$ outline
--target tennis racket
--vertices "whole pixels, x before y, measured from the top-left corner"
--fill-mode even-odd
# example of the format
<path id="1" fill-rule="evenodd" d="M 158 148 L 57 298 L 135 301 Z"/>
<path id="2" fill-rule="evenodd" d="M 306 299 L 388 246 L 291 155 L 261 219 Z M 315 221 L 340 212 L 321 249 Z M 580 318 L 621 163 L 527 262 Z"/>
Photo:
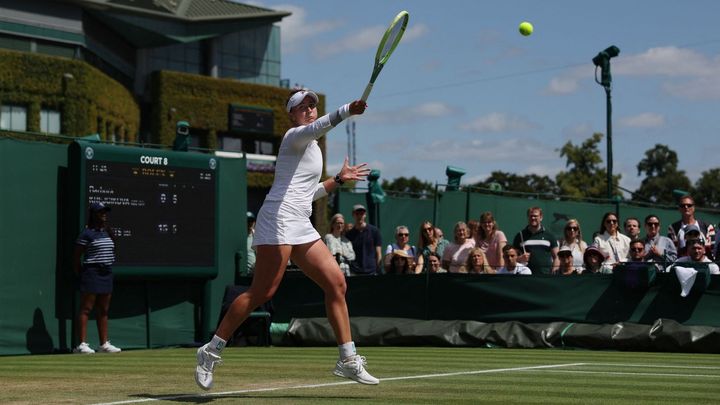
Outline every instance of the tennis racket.
<path id="1" fill-rule="evenodd" d="M 366 101 L 380 72 L 400 41 L 406 28 L 409 18 L 409 13 L 406 11 L 401 11 L 393 20 L 381 39 L 376 53 L 373 71 L 370 80 L 365 89 L 361 99 Z"/>

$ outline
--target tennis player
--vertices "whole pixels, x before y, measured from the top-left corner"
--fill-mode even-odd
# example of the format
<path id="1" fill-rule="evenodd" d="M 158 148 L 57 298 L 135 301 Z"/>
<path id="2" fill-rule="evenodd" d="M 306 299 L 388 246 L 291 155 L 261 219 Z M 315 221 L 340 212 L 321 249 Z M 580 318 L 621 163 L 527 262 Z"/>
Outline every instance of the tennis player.
<path id="1" fill-rule="evenodd" d="M 205 390 L 212 388 L 214 368 L 221 362 L 221 353 L 231 335 L 253 310 L 270 299 L 280 285 L 289 258 L 299 266 L 305 274 L 324 290 L 327 316 L 335 334 L 340 356 L 332 374 L 366 384 L 378 384 L 379 380 L 365 371 L 366 359 L 357 355 L 351 335 L 348 310 L 345 299 L 346 285 L 345 279 L 335 259 L 310 222 L 313 201 L 324 196 L 348 180 L 364 180 L 370 171 L 365 163 L 350 167 L 346 158 L 340 172 L 333 178 L 320 182 L 323 159 L 317 140 L 349 116 L 364 113 L 367 104 L 360 99 L 344 105 L 337 110 L 319 118 L 317 111 L 318 96 L 314 92 L 306 90 L 294 90 L 287 101 L 286 108 L 293 126 L 286 132 L 280 146 L 273 185 L 258 214 L 253 245 L 258 249 L 255 273 L 250 288 L 233 301 L 211 341 L 198 349 L 195 378 L 198 385 Z"/>

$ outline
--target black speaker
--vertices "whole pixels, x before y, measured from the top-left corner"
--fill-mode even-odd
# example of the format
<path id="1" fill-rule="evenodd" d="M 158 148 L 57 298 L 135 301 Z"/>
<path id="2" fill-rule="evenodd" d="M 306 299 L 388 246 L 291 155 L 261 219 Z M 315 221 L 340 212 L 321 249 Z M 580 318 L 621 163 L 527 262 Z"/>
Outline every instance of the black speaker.
<path id="1" fill-rule="evenodd" d="M 274 311 L 271 300 L 253 310 L 248 317 L 234 332 L 225 346 L 267 346 L 271 345 L 270 327 Z M 218 320 L 218 326 L 235 298 L 247 290 L 250 286 L 227 285 L 225 291 L 219 319 Z"/>

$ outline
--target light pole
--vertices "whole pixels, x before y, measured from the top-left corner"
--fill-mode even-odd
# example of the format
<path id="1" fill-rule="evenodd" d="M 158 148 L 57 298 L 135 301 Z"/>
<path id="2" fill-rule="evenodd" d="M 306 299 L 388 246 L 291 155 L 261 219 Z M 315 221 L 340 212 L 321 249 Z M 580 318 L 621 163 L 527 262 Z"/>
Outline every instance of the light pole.
<path id="1" fill-rule="evenodd" d="M 598 53 L 592 60 L 596 68 L 595 77 L 595 81 L 604 87 L 606 94 L 606 106 L 607 156 L 607 198 L 612 199 L 613 195 L 612 178 L 613 166 L 612 143 L 612 123 L 611 119 L 612 115 L 611 95 L 612 81 L 610 66 L 610 59 L 619 55 L 620 51 L 619 48 L 613 45 Z M 597 69 L 601 68 L 601 81 L 597 77 Z"/>

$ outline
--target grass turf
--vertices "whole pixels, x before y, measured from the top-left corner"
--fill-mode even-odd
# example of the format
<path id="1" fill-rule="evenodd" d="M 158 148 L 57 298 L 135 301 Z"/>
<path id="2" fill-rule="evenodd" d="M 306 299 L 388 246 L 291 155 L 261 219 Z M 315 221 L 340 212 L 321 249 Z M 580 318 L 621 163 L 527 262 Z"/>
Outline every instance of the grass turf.
<path id="1" fill-rule="evenodd" d="M 382 380 L 379 386 L 365 386 L 330 375 L 338 353 L 335 348 L 227 348 L 223 354 L 224 363 L 216 369 L 215 387 L 207 394 L 194 384 L 195 349 L 169 349 L 130 351 L 114 354 L 27 356 L 0 357 L 0 404 L 74 403 L 217 403 L 310 404 L 339 402 L 401 404 L 473 403 L 573 403 L 596 404 L 718 403 L 720 399 L 720 355 L 569 350 L 524 350 L 506 349 L 379 347 L 361 348 L 361 354 L 368 358 L 368 371 Z"/>

